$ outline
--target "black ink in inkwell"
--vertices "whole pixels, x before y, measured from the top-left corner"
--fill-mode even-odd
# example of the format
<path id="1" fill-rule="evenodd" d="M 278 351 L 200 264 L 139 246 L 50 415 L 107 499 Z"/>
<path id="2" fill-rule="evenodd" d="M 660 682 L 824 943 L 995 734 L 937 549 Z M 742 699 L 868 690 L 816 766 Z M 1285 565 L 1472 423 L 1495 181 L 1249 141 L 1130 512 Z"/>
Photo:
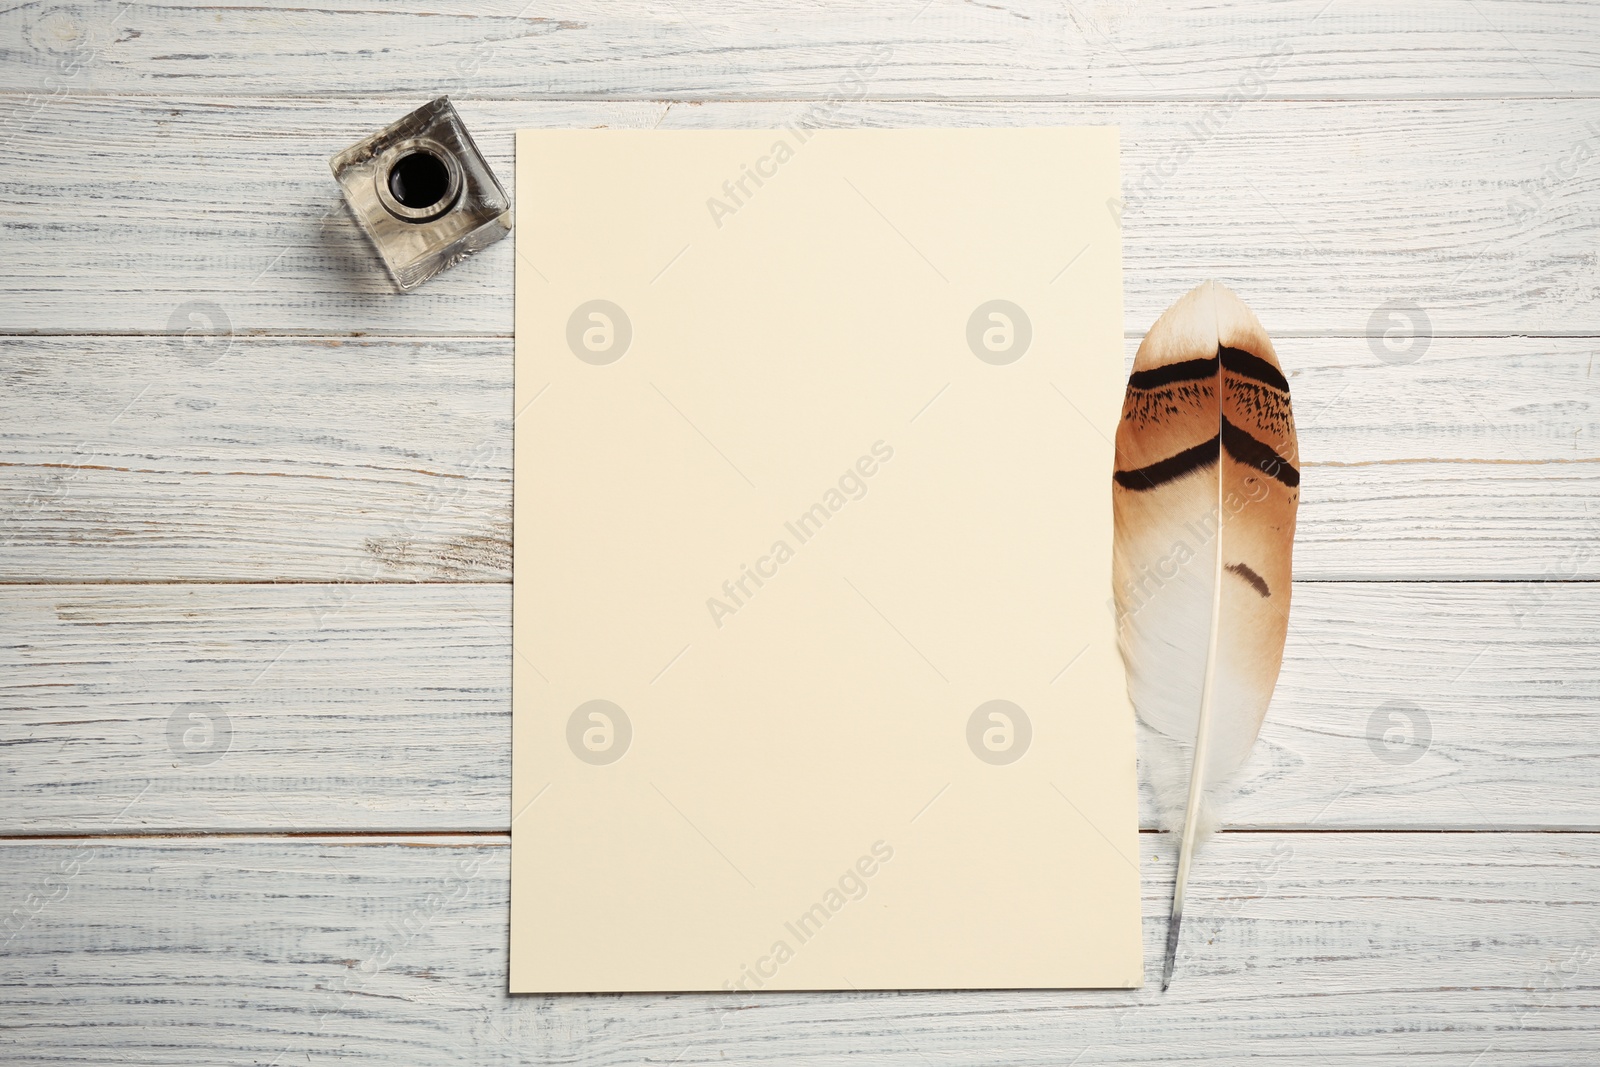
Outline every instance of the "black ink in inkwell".
<path id="1" fill-rule="evenodd" d="M 507 197 L 447 97 L 441 97 L 330 159 L 330 165 L 353 215 L 371 241 L 397 287 L 404 293 L 510 233 L 513 215 Z"/>

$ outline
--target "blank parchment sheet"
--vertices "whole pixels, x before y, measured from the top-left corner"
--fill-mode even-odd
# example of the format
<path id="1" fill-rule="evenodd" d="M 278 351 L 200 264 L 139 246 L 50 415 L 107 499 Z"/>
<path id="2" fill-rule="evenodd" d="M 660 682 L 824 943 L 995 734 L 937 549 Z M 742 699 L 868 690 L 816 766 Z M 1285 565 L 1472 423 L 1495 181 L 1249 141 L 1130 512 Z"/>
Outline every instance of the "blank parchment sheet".
<path id="1" fill-rule="evenodd" d="M 1133 725 L 1109 609 L 1111 444 L 1122 393 L 1120 234 L 1106 206 L 1118 189 L 1117 131 L 1097 129 L 840 131 L 524 131 L 519 135 L 517 361 L 512 990 L 1132 987 L 1141 980 Z"/>

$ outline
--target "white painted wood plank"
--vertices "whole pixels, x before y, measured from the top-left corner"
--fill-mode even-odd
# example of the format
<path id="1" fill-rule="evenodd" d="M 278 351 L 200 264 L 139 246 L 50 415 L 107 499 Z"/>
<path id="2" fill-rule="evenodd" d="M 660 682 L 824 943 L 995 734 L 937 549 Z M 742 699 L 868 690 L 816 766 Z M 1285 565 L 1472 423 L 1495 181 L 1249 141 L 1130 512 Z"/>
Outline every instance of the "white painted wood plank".
<path id="1" fill-rule="evenodd" d="M 1592 835 L 1224 834 L 1195 865 L 1177 977 L 1171 990 L 1056 992 L 511 996 L 506 995 L 507 851 L 503 843 L 429 839 L 380 843 L 269 840 L 9 843 L 0 846 L 0 896 L 9 914 L 0 977 L 8 1065 L 108 1062 L 180 1064 L 342 1062 L 396 1064 L 718 1064 L 727 1062 L 915 1065 L 1216 1063 L 1364 1065 L 1374 1063 L 1537 1065 L 1581 1063 L 1600 1040 L 1595 973 L 1600 900 L 1600 841 Z M 1167 838 L 1143 836 L 1145 957 L 1148 973 L 1158 972 L 1171 865 Z M 980 916 L 964 935 L 982 937 Z"/>
<path id="2" fill-rule="evenodd" d="M 1296 534 L 1295 574 L 1306 580 L 1398 579 L 1471 580 L 1594 580 L 1600 573 L 1600 467 L 1594 461 L 1531 463 L 1508 461 L 1428 461 L 1417 463 L 1390 460 L 1341 465 L 1307 465 L 1302 484 L 1302 504 Z"/>
<path id="3" fill-rule="evenodd" d="M 756 0 L 678 0 L 668 5 L 597 0 L 325 4 L 313 8 L 272 0 L 218 6 L 198 0 L 159 3 L 18 5 L 0 15 L 0 39 L 10 42 L 0 69 L 0 89 L 16 92 L 173 93 L 309 96 L 373 92 L 486 96 L 813 97 L 851 91 L 877 97 L 1221 96 L 1233 90 L 1263 91 L 1241 78 L 1276 47 L 1281 53 L 1261 87 L 1273 96 L 1556 95 L 1600 90 L 1600 61 L 1593 47 L 1594 4 L 1507 0 L 1411 4 L 1402 9 L 1374 0 L 1247 0 L 1219 5 L 1193 0 L 1135 7 L 1115 0 L 1018 0 L 999 6 L 923 0 L 796 4 L 780 12 Z"/>
<path id="4" fill-rule="evenodd" d="M 509 794 L 510 587 L 334 585 L 157 586 L 13 587 L 1 591 L 5 678 L 5 782 L 16 785 L 18 803 L 7 802 L 9 829 L 109 822 L 148 782 L 150 790 L 120 825 L 133 829 L 180 825 L 195 830 L 264 827 L 476 829 L 505 827 Z M 125 756 L 136 769 L 130 775 L 111 766 Z"/>
<path id="5" fill-rule="evenodd" d="M 1207 103 L 841 103 L 837 108 L 792 102 L 704 104 L 466 101 L 462 113 L 503 180 L 512 178 L 512 133 L 517 127 L 599 125 L 672 128 L 773 127 L 807 118 L 842 126 L 1121 124 L 1124 149 L 1125 326 L 1140 334 L 1175 297 L 1210 275 L 1234 284 L 1277 334 L 1379 335 L 1392 324 L 1388 302 L 1421 308 L 1432 334 L 1600 335 L 1600 292 L 1592 281 L 1600 191 L 1600 119 L 1591 100 L 1548 99 L 1450 102 L 1260 102 L 1234 108 Z M 331 154 L 409 110 L 416 97 L 353 101 L 60 98 L 48 100 L 14 137 L 0 186 L 6 255 L 0 262 L 0 332 L 182 332 L 181 307 L 194 300 L 215 302 L 238 333 L 453 335 L 510 333 L 513 247 L 505 241 L 407 297 L 395 296 L 339 200 L 325 162 Z M 715 254 L 715 232 L 710 229 L 693 254 Z M 546 275 L 561 268 L 522 248 Z"/>
<path id="6" fill-rule="evenodd" d="M 503 585 L 158 585 L 0 587 L 0 833 L 79 833 L 244 830 L 505 830 L 509 815 L 509 589 Z M 1295 590 L 1285 665 L 1261 742 L 1224 819 L 1237 827 L 1339 829 L 1600 828 L 1600 582 L 1554 583 L 1302 583 Z M 1147 795 L 1145 825 L 1157 824 Z"/>
<path id="7" fill-rule="evenodd" d="M 0 340 L 0 377 L 10 383 L 0 399 L 0 576 L 12 581 L 183 580 L 510 580 L 511 346 L 509 341 L 291 342 L 215 338 L 204 345 L 167 337 Z"/>
<path id="8" fill-rule="evenodd" d="M 0 338 L 0 547 L 0 581 L 369 581 L 510 580 L 511 352 L 506 340 L 317 341 L 217 338 L 205 345 L 172 338 Z M 1419 362 L 1401 367 L 1380 362 L 1362 338 L 1286 338 L 1278 346 L 1294 390 L 1305 472 L 1296 566 L 1301 579 L 1576 578 L 1600 577 L 1600 437 L 1600 383 L 1591 370 L 1600 342 L 1581 339 L 1435 339 Z"/>

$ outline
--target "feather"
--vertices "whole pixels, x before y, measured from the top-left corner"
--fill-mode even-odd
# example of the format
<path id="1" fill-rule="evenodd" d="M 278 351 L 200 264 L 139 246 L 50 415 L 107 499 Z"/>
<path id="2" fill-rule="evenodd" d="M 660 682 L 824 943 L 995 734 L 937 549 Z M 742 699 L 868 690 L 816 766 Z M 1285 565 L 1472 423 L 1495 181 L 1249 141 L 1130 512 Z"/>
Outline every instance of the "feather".
<path id="1" fill-rule="evenodd" d="M 1113 497 L 1115 524 L 1113 575 L 1120 647 L 1126 663 L 1130 700 L 1156 742 L 1153 774 L 1161 807 L 1163 776 L 1169 786 L 1187 761 L 1179 859 L 1163 969 L 1162 990 L 1170 984 L 1181 925 L 1184 893 L 1194 852 L 1209 831 L 1220 790 L 1245 762 L 1260 730 L 1281 665 L 1289 611 L 1292 545 L 1299 494 L 1299 460 L 1288 387 L 1270 340 L 1250 309 L 1225 286 L 1208 281 L 1182 297 L 1155 322 L 1136 354 L 1117 434 Z"/>

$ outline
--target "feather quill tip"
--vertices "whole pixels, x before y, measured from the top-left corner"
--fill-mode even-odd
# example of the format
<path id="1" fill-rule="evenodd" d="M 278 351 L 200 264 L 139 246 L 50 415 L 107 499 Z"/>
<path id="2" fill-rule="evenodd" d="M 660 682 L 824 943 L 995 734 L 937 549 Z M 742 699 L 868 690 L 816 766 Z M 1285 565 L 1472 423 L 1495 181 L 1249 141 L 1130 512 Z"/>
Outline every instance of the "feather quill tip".
<path id="1" fill-rule="evenodd" d="M 1180 910 L 1173 912 L 1169 920 L 1164 957 L 1161 985 L 1161 990 L 1164 994 L 1169 988 L 1174 973 L 1176 952 L 1179 943 L 1182 915 Z"/>

